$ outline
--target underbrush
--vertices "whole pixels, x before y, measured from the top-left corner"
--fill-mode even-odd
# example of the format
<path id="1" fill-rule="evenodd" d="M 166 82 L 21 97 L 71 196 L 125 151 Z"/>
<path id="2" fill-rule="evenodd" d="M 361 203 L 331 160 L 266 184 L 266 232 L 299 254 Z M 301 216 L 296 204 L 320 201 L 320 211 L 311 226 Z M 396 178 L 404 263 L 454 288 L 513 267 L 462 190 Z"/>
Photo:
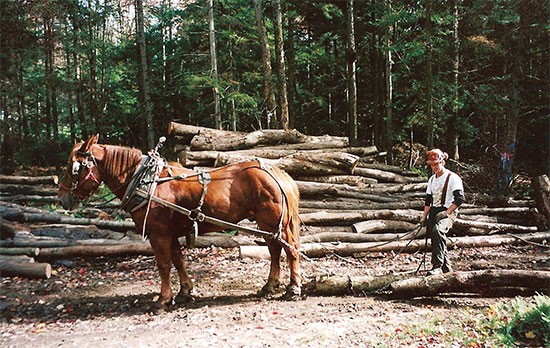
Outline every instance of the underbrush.
<path id="1" fill-rule="evenodd" d="M 465 347 L 474 348 L 497 347 L 550 347 L 550 297 L 543 295 L 538 295 L 527 298 L 516 298 L 508 302 L 501 302 L 483 310 L 468 308 L 452 318 L 446 317 L 436 317 L 424 322 L 410 324 L 397 330 L 388 336 L 389 342 L 378 347 L 408 346 L 421 347 Z"/>

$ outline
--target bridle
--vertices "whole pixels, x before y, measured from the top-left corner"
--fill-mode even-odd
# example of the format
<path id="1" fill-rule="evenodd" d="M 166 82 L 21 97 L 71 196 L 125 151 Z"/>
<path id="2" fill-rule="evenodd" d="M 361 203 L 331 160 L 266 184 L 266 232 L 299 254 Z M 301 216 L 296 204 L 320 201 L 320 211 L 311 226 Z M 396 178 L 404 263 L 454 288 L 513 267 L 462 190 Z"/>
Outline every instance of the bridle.
<path id="1" fill-rule="evenodd" d="M 80 161 L 74 161 L 68 170 L 67 174 L 71 176 L 72 182 L 71 187 L 69 187 L 62 182 L 60 185 L 61 189 L 71 192 L 79 200 L 84 200 L 91 196 L 95 192 L 95 188 L 86 194 L 79 193 L 79 189 L 90 180 L 98 184 L 97 188 L 101 183 L 94 174 L 93 168 L 97 166 L 96 160 L 91 152 L 85 152 L 77 151 L 76 155 L 83 157 L 84 159 Z M 87 170 L 85 177 L 81 179 L 82 175 L 85 171 Z"/>

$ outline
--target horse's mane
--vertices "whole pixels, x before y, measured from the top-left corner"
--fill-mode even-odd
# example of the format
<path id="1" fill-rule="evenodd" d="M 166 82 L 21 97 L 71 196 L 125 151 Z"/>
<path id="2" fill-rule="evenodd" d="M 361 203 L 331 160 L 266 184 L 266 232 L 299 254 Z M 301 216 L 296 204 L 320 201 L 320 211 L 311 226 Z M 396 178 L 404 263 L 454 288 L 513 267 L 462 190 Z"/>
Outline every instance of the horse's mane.
<path id="1" fill-rule="evenodd" d="M 126 147 L 110 145 L 104 145 L 104 166 L 105 172 L 124 181 L 128 175 L 133 175 L 134 170 L 141 161 L 142 157 L 142 152 L 138 149 Z"/>

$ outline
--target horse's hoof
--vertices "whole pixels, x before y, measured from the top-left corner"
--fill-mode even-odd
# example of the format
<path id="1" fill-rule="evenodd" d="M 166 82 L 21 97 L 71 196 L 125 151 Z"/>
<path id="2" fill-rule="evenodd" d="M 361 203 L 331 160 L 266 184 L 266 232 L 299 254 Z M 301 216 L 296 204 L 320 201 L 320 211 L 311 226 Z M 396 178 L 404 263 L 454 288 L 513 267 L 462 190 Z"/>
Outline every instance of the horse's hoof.
<path id="1" fill-rule="evenodd" d="M 289 285 L 286 290 L 285 294 L 282 297 L 283 300 L 290 301 L 297 301 L 302 299 L 301 289 L 302 288 L 296 285 Z"/>
<path id="2" fill-rule="evenodd" d="M 173 306 L 173 302 L 172 300 L 168 301 L 162 301 L 158 300 L 152 303 L 152 312 L 155 314 L 161 314 L 165 313 L 170 310 Z"/>
<path id="3" fill-rule="evenodd" d="M 268 299 L 273 299 L 280 285 L 278 284 L 275 285 L 267 283 L 262 288 L 258 293 L 258 296 L 261 297 Z"/>
<path id="4" fill-rule="evenodd" d="M 175 303 L 178 304 L 186 304 L 195 301 L 195 297 L 187 293 L 179 292 L 175 299 Z"/>

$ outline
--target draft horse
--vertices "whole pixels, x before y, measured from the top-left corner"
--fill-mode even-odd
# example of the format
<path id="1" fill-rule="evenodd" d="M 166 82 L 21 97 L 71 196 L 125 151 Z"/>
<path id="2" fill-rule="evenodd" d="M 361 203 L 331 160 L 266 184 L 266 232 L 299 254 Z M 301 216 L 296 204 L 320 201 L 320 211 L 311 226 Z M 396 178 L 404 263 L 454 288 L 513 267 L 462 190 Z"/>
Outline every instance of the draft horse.
<path id="1" fill-rule="evenodd" d="M 301 280 L 299 260 L 300 222 L 298 214 L 299 192 L 296 184 L 287 173 L 274 166 L 265 166 L 259 161 L 244 162 L 214 169 L 208 172 L 208 181 L 205 187 L 205 176 L 183 167 L 178 163 L 162 163 L 158 166 L 151 195 L 190 210 L 199 208 L 204 215 L 232 223 L 247 219 L 257 222 L 258 230 L 271 232 L 270 236 L 264 238 L 270 252 L 271 262 L 267 282 L 258 294 L 271 297 L 280 286 L 280 259 L 282 248 L 286 252 L 290 275 L 290 282 L 284 295 L 285 299 L 298 299 L 301 294 Z M 75 204 L 91 196 L 103 182 L 125 205 L 132 194 L 132 183 L 144 165 L 144 160 L 151 157 L 134 148 L 102 144 L 98 144 L 99 135 L 93 135 L 86 141 L 75 145 L 70 154 L 67 169 L 59 188 L 58 198 L 65 209 L 72 209 Z M 161 307 L 166 307 L 174 301 L 182 303 L 193 300 L 192 291 L 193 285 L 187 273 L 178 237 L 189 236 L 194 233 L 194 222 L 187 216 L 155 202 L 146 200 L 145 204 L 132 204 L 124 209 L 129 210 L 138 231 L 144 231 L 152 246 L 161 280 L 161 288 L 158 303 Z M 170 272 L 172 263 L 177 270 L 180 282 L 180 291 L 174 300 L 170 284 Z M 198 234 L 223 230 L 219 226 L 202 221 L 198 226 Z"/>

